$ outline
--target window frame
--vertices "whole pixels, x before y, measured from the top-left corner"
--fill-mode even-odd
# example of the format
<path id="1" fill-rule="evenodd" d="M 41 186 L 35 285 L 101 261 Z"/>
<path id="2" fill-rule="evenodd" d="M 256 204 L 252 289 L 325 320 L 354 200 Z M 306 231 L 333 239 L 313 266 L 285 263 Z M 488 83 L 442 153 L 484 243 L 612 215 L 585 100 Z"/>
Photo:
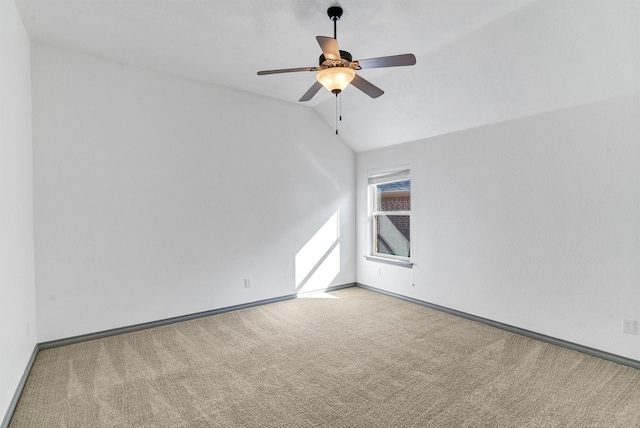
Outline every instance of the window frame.
<path id="1" fill-rule="evenodd" d="M 367 260 L 392 264 L 406 267 L 410 267 L 413 265 L 411 257 L 413 256 L 412 240 L 409 237 L 409 257 L 376 252 L 377 232 L 376 227 L 378 223 L 376 217 L 383 216 L 401 215 L 409 217 L 409 236 L 411 236 L 412 223 L 411 218 L 411 210 L 393 211 L 380 211 L 376 210 L 376 189 L 379 185 L 409 180 L 411 182 L 410 169 L 401 169 L 378 174 L 370 174 L 368 178 L 368 249 L 366 257 Z M 411 187 L 408 192 L 411 199 Z"/>

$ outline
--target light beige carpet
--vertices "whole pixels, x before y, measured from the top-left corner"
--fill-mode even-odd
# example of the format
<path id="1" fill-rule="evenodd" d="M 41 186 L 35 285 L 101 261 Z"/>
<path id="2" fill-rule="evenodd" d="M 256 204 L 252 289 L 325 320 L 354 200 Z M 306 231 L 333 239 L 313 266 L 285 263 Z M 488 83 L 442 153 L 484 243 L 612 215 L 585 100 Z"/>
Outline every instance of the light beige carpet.
<path id="1" fill-rule="evenodd" d="M 635 369 L 503 331 L 359 288 L 350 288 L 331 293 L 336 298 L 292 300 L 39 352 L 9 428 L 34 427 L 310 427 L 640 427 L 640 371 Z"/>

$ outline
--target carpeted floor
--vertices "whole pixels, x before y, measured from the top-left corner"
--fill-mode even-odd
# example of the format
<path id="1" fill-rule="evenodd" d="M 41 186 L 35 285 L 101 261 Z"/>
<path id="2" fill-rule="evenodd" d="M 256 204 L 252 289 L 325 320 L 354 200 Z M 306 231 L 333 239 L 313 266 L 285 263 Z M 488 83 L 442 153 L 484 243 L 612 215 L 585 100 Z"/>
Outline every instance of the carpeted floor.
<path id="1" fill-rule="evenodd" d="M 640 374 L 638 370 L 483 325 L 360 288 L 350 288 L 330 293 L 331 298 L 297 299 L 43 351 L 39 353 L 9 427 L 85 428 L 100 427 L 472 427 L 640 427 Z"/>

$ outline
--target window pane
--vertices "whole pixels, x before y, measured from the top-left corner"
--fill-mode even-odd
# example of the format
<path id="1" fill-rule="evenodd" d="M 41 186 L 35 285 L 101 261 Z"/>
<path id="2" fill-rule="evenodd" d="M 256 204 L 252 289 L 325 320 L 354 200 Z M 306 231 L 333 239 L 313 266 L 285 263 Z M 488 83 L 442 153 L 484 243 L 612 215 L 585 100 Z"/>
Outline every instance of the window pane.
<path id="1" fill-rule="evenodd" d="M 403 180 L 392 182 L 379 184 L 375 185 L 375 202 L 374 211 L 411 211 L 411 200 L 410 196 L 411 184 L 410 180 Z"/>
<path id="2" fill-rule="evenodd" d="M 410 215 L 374 215 L 376 236 L 374 252 L 381 254 L 386 254 L 404 257 L 410 257 Z"/>

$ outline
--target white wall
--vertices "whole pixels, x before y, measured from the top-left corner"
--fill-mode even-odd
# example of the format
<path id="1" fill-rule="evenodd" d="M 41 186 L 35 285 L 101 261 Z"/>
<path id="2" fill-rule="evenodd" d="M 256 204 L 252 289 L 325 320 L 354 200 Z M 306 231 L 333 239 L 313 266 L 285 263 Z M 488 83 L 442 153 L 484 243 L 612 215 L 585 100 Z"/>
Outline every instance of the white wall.
<path id="1" fill-rule="evenodd" d="M 598 349 L 640 360 L 640 336 L 621 333 L 622 317 L 640 321 L 640 106 L 638 92 L 630 95 L 438 137 L 358 154 L 356 159 L 357 211 L 357 279 L 361 283 Z M 413 270 L 365 261 L 367 224 L 366 200 L 367 170 L 410 163 L 412 171 L 412 218 Z M 381 268 L 381 276 L 375 276 L 375 267 Z"/>
<path id="2" fill-rule="evenodd" d="M 0 326 L 0 420 L 4 416 L 36 343 L 36 336 L 33 240 L 33 195 L 31 115 L 30 49 L 29 40 L 13 2 L 9 0 L 0 0 Z"/>
<path id="3" fill-rule="evenodd" d="M 305 252 L 318 258 L 320 278 L 314 278 L 315 287 L 355 282 L 354 154 L 311 109 L 234 90 L 153 73 L 113 62 L 38 44 L 32 44 L 35 230 L 38 336 L 40 342 L 291 294 L 304 285 L 294 283 L 296 255 L 320 229 L 334 234 L 329 247 Z M 252 278 L 252 288 L 243 286 L 246 277 Z M 334 227 L 321 228 L 331 219 Z M 331 257 L 323 257 L 332 248 Z"/>

